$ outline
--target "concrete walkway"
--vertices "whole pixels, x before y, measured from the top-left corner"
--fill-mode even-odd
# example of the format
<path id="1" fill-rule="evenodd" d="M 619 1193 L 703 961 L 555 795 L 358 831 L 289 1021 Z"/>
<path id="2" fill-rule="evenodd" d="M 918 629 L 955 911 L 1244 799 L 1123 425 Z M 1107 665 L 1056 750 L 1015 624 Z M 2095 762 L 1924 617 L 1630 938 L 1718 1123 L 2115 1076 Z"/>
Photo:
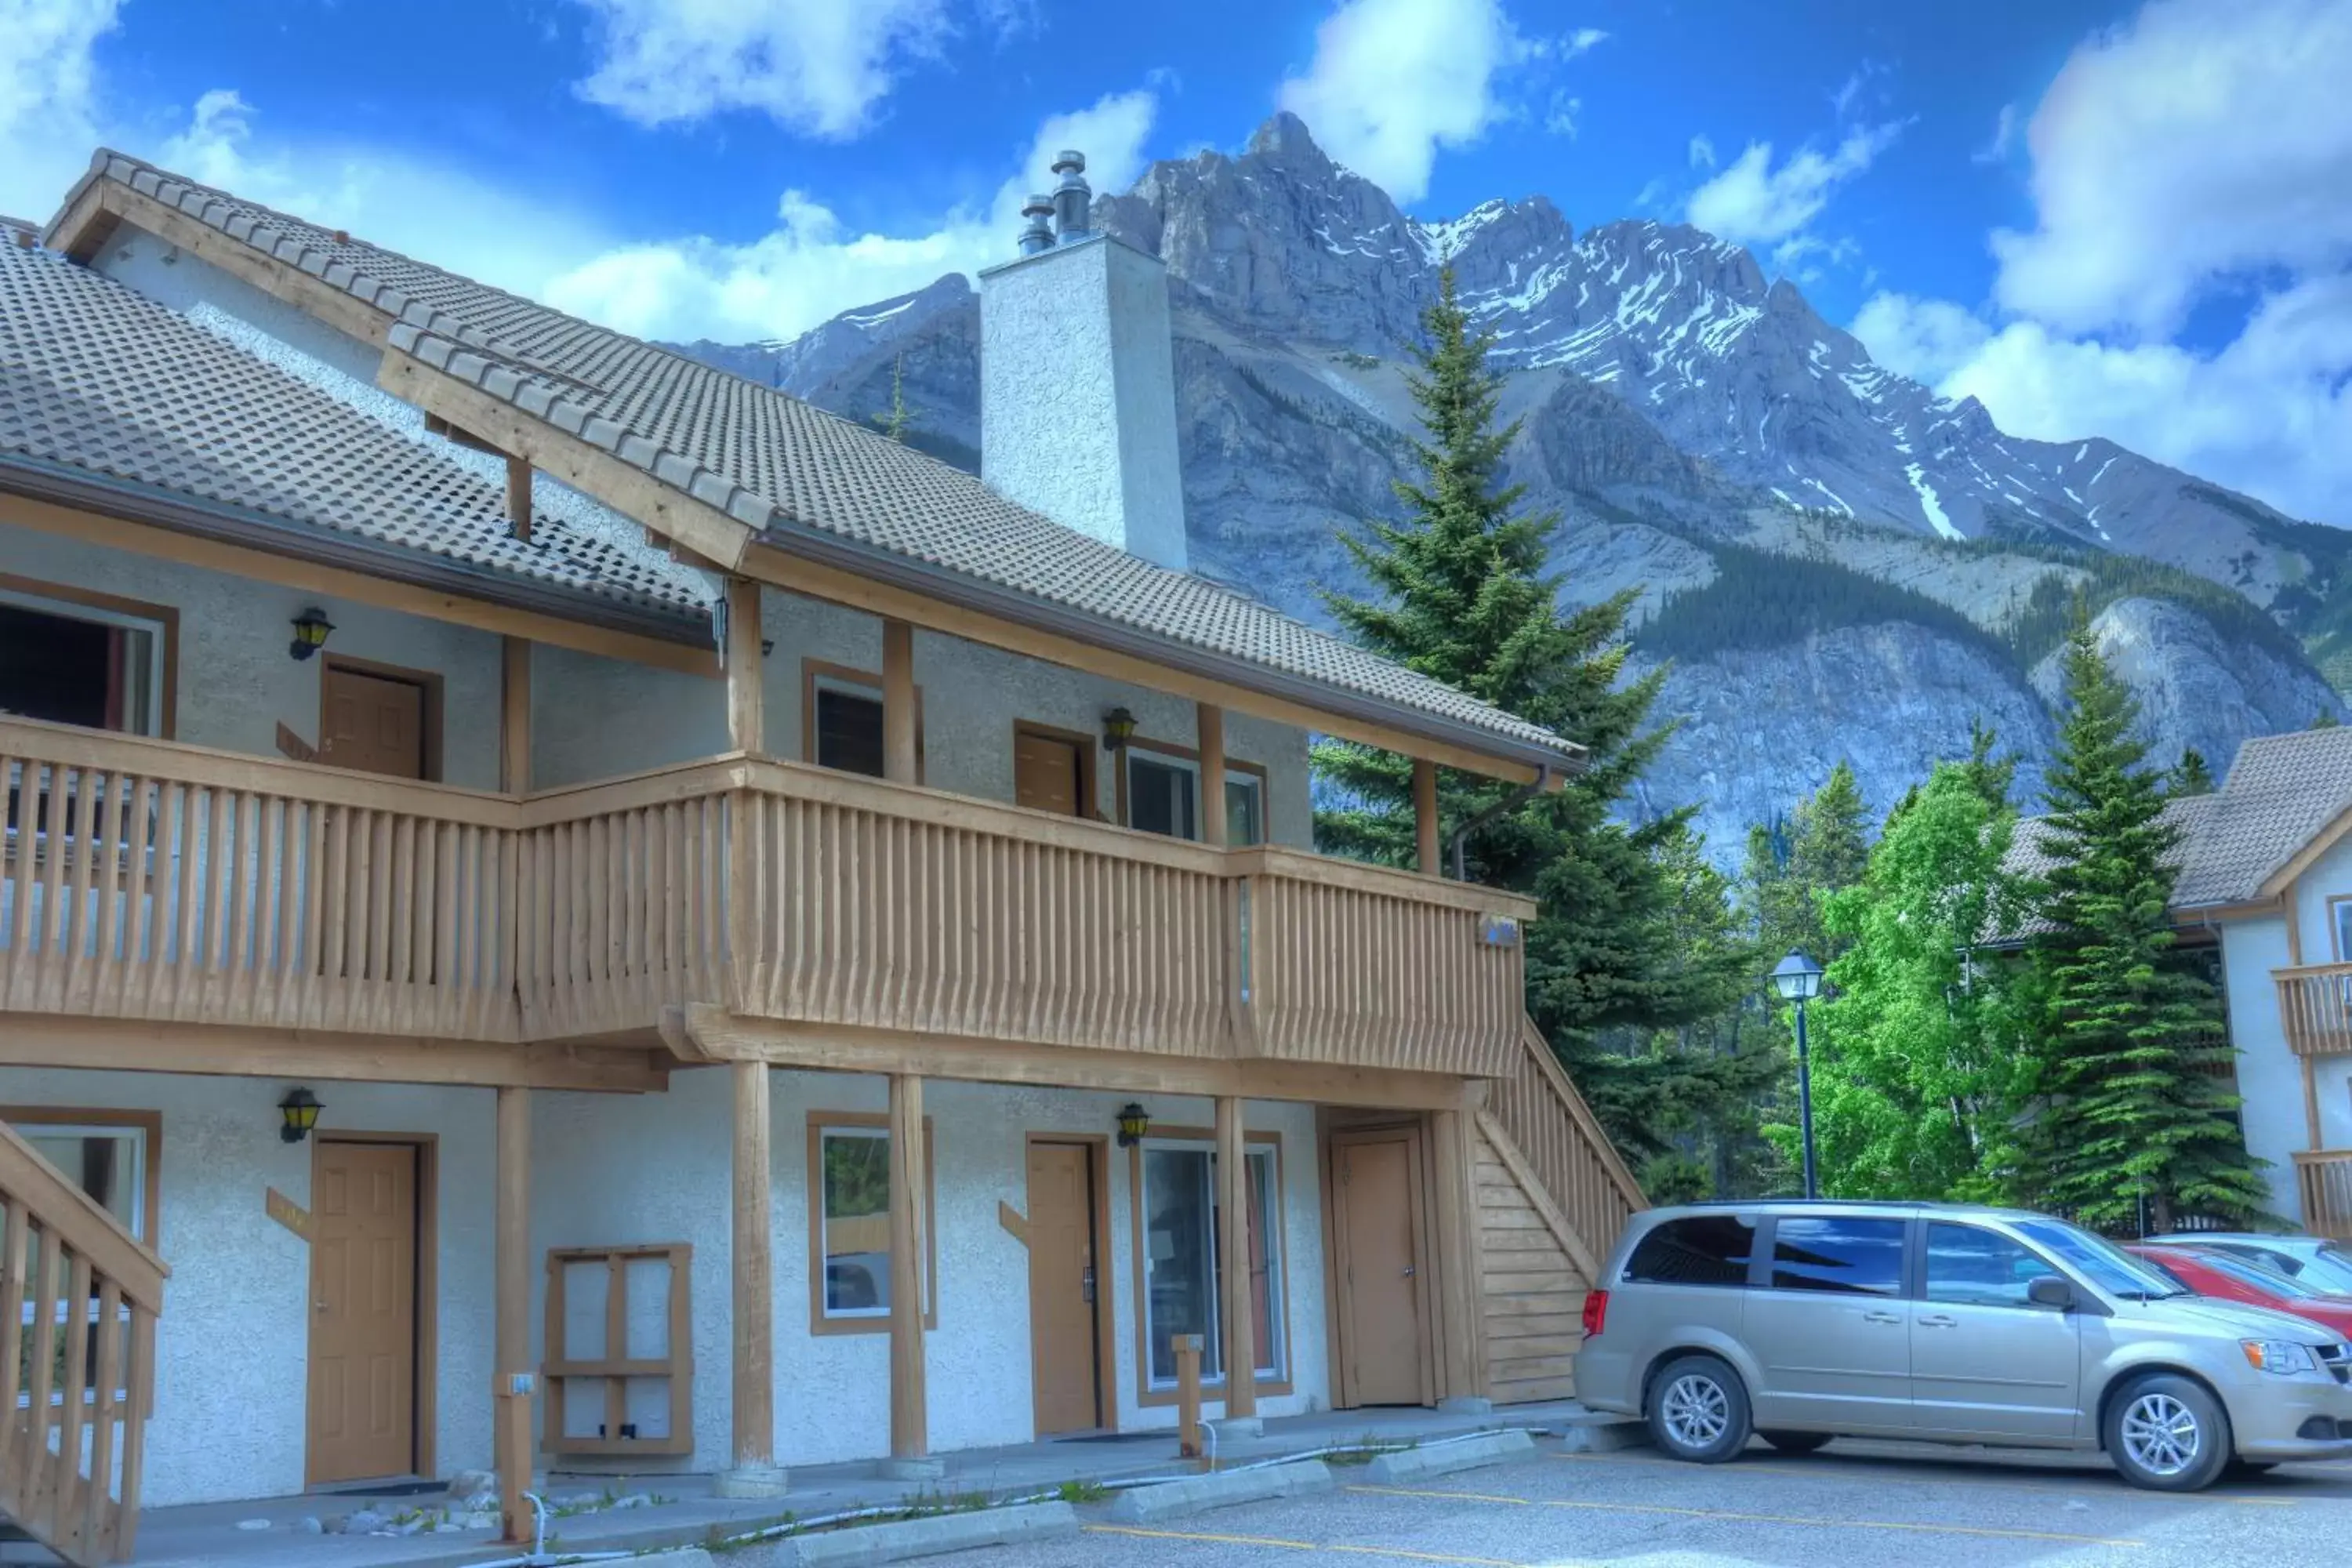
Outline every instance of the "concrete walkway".
<path id="1" fill-rule="evenodd" d="M 563 1515 L 550 1521 L 551 1552 L 624 1552 L 705 1543 L 777 1523 L 863 1508 L 933 1506 L 1025 1496 L 1070 1483 L 1188 1473 L 1196 1467 L 1178 1459 L 1173 1432 L 1102 1439 L 1063 1439 L 946 1455 L 943 1479 L 915 1483 L 880 1479 L 873 1463 L 793 1468 L 789 1496 L 778 1500 L 736 1501 L 714 1498 L 706 1475 L 556 1473 L 538 1489 Z M 431 1519 L 448 1503 L 440 1493 L 373 1499 L 362 1493 L 337 1493 L 237 1503 L 150 1509 L 142 1516 L 135 1562 L 142 1568 L 462 1568 L 516 1557 L 515 1548 L 494 1545 L 487 1530 L 435 1530 Z M 1266 1420 L 1262 1437 L 1223 1441 L 1216 1456 L 1221 1467 L 1355 1443 L 1411 1443 L 1487 1429 L 1558 1426 L 1583 1410 L 1573 1401 L 1506 1407 L 1484 1415 L 1415 1409 L 1358 1410 Z M 364 1509 L 398 1520 L 404 1511 L 426 1516 L 420 1531 L 407 1535 L 318 1533 L 309 1524 Z"/>

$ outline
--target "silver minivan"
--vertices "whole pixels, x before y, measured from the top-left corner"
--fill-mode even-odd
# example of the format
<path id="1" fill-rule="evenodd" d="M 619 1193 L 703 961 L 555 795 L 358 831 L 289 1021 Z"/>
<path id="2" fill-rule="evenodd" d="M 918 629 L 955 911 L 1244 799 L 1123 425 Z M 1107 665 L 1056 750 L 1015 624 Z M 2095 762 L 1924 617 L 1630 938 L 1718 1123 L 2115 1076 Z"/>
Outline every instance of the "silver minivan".
<path id="1" fill-rule="evenodd" d="M 1574 1389 L 1589 1407 L 1645 1418 L 1659 1447 L 1683 1459 L 1715 1463 L 1736 1457 L 1755 1435 L 1781 1451 L 1808 1452 L 1840 1436 L 2105 1452 L 2133 1484 L 2184 1491 L 2209 1486 L 2226 1468 L 2352 1457 L 2352 1351 L 2326 1328 L 2284 1313 L 2195 1296 L 2105 1240 L 2069 1223 L 2030 1213 L 1968 1205 L 1778 1201 L 1646 1210 L 1629 1224 L 1587 1302 Z"/>

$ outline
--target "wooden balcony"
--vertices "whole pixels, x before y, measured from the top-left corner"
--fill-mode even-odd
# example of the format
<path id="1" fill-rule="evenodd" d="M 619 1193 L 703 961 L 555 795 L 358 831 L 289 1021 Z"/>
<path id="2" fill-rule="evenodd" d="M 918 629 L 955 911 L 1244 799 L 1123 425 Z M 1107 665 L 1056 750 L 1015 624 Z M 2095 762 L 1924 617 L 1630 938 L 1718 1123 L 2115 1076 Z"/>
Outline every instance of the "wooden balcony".
<path id="1" fill-rule="evenodd" d="M 1491 918 L 1529 919 L 1533 906 L 1507 894 L 1272 847 L 1225 850 L 798 764 L 734 755 L 520 798 L 415 784 L 28 721 L 0 719 L 0 763 L 9 787 L 0 891 L 0 1010 L 486 1041 L 583 1040 L 646 1035 L 667 1006 L 700 1002 L 780 1023 L 896 1035 L 1202 1058 L 1252 1058 L 1499 1077 L 1516 1070 L 1522 953 Z"/>
<path id="2" fill-rule="evenodd" d="M 2293 1156 L 2305 1228 L 2314 1235 L 2328 1237 L 2340 1241 L 2352 1241 L 2352 1150 L 2296 1152 Z"/>
<path id="3" fill-rule="evenodd" d="M 2314 1056 L 2352 1052 L 2352 963 L 2273 970 L 2282 1026 L 2291 1050 L 2298 1056 Z"/>

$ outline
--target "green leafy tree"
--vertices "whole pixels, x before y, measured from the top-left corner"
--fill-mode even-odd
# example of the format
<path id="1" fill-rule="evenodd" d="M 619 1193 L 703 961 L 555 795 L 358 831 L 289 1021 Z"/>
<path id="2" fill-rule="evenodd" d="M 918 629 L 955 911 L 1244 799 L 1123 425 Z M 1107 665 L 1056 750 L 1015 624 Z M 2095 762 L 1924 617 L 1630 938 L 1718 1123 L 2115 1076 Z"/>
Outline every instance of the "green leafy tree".
<path id="1" fill-rule="evenodd" d="M 1342 540 L 1372 592 L 1325 596 L 1339 626 L 1359 644 L 1569 737 L 1586 749 L 1585 765 L 1559 787 L 1526 795 L 1514 786 L 1449 769 L 1439 770 L 1439 817 L 1447 837 L 1475 823 L 1462 847 L 1466 877 L 1536 896 L 1541 911 L 1526 934 L 1529 1013 L 1557 1051 L 1594 1093 L 1622 1059 L 1600 1045 L 1606 1030 L 1664 1026 L 1705 1013 L 1713 994 L 1665 951 L 1670 894 L 1655 858 L 1687 814 L 1627 826 L 1612 812 L 1670 733 L 1649 718 L 1665 670 L 1626 678 L 1626 622 L 1634 589 L 1572 612 L 1560 610 L 1561 579 L 1545 567 L 1558 514 L 1522 512 L 1523 487 L 1502 482 L 1503 458 L 1520 426 L 1496 424 L 1501 378 L 1486 363 L 1492 336 L 1473 331 L 1448 270 L 1422 321 L 1426 338 L 1408 382 L 1424 428 L 1411 448 L 1414 477 L 1395 486 L 1405 518 L 1372 523 Z M 1328 851 L 1392 864 L 1411 864 L 1416 841 L 1409 762 L 1402 756 L 1350 742 L 1328 740 L 1314 754 L 1331 805 L 1318 814 L 1317 840 Z M 1637 1145 L 1650 1139 L 1643 1121 L 1611 1115 L 1610 1131 Z"/>
<path id="2" fill-rule="evenodd" d="M 2112 1229 L 2170 1226 L 2179 1216 L 2194 1213 L 2242 1224 L 2261 1216 L 2267 1191 L 2231 1116 L 2239 1104 L 2212 1071 L 2229 1059 L 2214 987 L 2179 958 L 2167 913 L 2175 885 L 2178 828 L 2166 819 L 2164 778 L 2146 765 L 2136 700 L 2106 664 L 2088 626 L 2079 616 L 2062 655 L 2067 714 L 2049 774 L 2042 844 L 2050 864 L 2032 894 L 2045 929 L 2031 944 L 2044 1010 L 2031 1040 L 2022 1181 L 2026 1198 L 2074 1213 L 2084 1223 Z"/>
<path id="3" fill-rule="evenodd" d="M 2184 749 L 2179 761 L 2168 773 L 2166 784 L 2167 794 L 2176 796 L 2200 795 L 2212 793 L 2216 784 L 2202 752 L 2194 748 Z"/>

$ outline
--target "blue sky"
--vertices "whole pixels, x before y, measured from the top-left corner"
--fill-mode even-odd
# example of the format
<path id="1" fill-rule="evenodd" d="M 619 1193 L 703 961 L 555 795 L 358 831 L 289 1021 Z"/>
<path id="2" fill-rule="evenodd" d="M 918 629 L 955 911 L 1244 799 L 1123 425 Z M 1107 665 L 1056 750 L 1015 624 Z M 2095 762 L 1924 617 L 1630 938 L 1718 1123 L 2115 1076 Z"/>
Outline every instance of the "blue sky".
<path id="1" fill-rule="evenodd" d="M 0 211 L 45 217 L 98 140 L 638 332 L 670 337 L 789 335 L 837 310 L 992 258 L 1010 247 L 1007 210 L 1055 142 L 1085 146 L 1102 185 L 1202 146 L 1234 150 L 1277 105 L 1297 109 L 1333 154 L 1383 184 L 1417 216 L 1446 216 L 1493 195 L 1549 195 L 1578 226 L 1631 215 L 1694 220 L 1744 243 L 1896 369 L 1985 401 L 2006 427 L 2058 439 L 2103 433 L 2307 515 L 2352 524 L 2352 4 L 2345 0 L 1994 0 L 1967 5 L 1849 0 L 1189 0 L 1182 7 L 1029 0 L 414 0 L 396 8 L 357 0 L 0 0 Z"/>

